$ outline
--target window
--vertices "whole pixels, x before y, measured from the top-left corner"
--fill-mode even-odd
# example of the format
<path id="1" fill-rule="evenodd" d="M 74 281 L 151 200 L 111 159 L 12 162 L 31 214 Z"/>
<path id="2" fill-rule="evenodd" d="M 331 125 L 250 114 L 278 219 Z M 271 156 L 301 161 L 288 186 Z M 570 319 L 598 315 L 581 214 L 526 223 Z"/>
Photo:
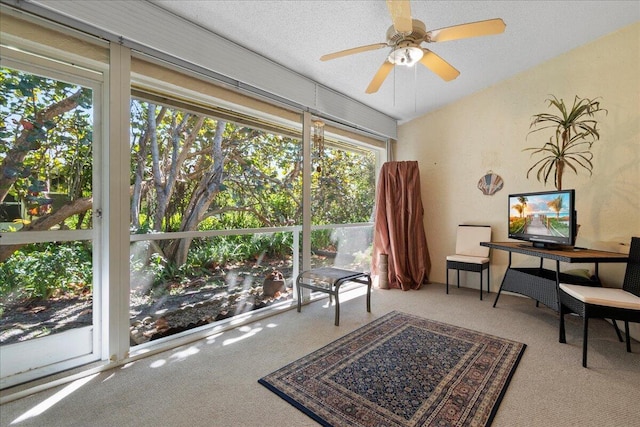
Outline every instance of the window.
<path id="1" fill-rule="evenodd" d="M 217 117 L 215 110 L 191 105 L 188 111 L 167 100 L 163 106 L 141 98 L 134 98 L 131 105 L 131 150 L 132 170 L 131 225 L 133 242 L 131 248 L 131 328 L 132 342 L 139 344 L 291 298 L 292 290 L 284 285 L 275 292 L 263 290 L 264 281 L 276 270 L 281 278 L 293 275 L 293 241 L 301 216 L 301 138 L 291 129 L 276 133 L 277 124 L 270 124 L 267 130 Z"/>

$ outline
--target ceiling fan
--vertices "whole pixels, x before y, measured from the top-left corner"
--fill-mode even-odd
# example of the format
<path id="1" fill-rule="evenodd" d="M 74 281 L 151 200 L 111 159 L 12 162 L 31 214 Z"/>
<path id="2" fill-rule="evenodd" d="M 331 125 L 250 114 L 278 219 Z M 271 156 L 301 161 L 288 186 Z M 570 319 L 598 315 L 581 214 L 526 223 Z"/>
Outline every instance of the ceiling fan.
<path id="1" fill-rule="evenodd" d="M 376 93 L 395 65 L 412 66 L 419 62 L 447 82 L 454 79 L 461 73 L 439 56 L 430 50 L 420 46 L 423 42 L 430 43 L 462 39 L 480 36 L 499 34 L 505 31 L 506 26 L 503 20 L 499 18 L 463 24 L 427 31 L 424 23 L 416 19 L 411 19 L 410 0 L 387 0 L 387 5 L 392 18 L 393 24 L 387 31 L 386 36 L 387 42 L 361 46 L 324 55 L 319 59 L 326 61 L 357 53 L 388 47 L 392 50 L 375 75 L 367 88 L 366 93 Z"/>

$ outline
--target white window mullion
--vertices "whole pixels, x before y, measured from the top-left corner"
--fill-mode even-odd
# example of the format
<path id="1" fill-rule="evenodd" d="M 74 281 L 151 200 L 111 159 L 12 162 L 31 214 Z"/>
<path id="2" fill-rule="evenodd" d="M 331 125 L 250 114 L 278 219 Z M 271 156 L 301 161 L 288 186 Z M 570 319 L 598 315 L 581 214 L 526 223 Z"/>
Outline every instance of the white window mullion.
<path id="1" fill-rule="evenodd" d="M 104 271 L 103 279 L 105 296 L 105 330 L 106 344 L 104 353 L 112 362 L 125 359 L 129 352 L 129 221 L 129 199 L 130 159 L 129 138 L 130 116 L 130 49 L 112 42 L 110 52 L 109 97 L 107 118 L 108 134 L 104 155 L 104 184 L 105 204 L 102 210 L 103 216 L 105 242 L 103 259 Z"/>
<path id="2" fill-rule="evenodd" d="M 302 140 L 303 148 L 303 167 L 302 218 L 302 270 L 304 271 L 311 268 L 311 172 L 311 136 L 312 120 L 310 112 L 303 112 L 303 136 Z M 308 301 L 310 297 L 310 289 L 302 289 L 302 301 Z M 294 298 L 297 298 L 297 290 L 294 289 Z"/>

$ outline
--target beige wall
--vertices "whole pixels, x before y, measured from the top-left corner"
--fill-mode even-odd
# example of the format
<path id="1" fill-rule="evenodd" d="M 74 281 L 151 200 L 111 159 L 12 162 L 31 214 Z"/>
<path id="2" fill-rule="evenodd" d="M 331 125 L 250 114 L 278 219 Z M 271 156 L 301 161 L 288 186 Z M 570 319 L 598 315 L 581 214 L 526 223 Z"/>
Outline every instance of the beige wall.
<path id="1" fill-rule="evenodd" d="M 594 165 L 592 177 L 584 170 L 575 175 L 570 171 L 564 174 L 563 189 L 575 188 L 578 220 L 581 225 L 577 246 L 597 247 L 601 241 L 629 242 L 632 235 L 640 235 L 640 24 L 637 23 L 558 57 L 465 99 L 400 126 L 393 157 L 397 160 L 418 160 L 420 165 L 422 194 L 425 211 L 425 225 L 432 265 L 430 281 L 441 283 L 445 282 L 445 257 L 454 251 L 456 224 L 490 224 L 493 228 L 493 241 L 507 241 L 507 194 L 517 192 L 554 190 L 553 181 L 545 185 L 532 176 L 526 179 L 526 172 L 534 162 L 529 153 L 521 151 L 526 147 L 541 146 L 548 136 L 534 134 L 526 139 L 532 114 L 549 111 L 546 101 L 550 93 L 571 103 L 575 95 L 590 98 L 601 97 L 601 105 L 608 110 L 608 115 L 600 118 L 601 138 L 593 147 Z M 483 195 L 477 188 L 477 181 L 490 170 L 504 178 L 504 188 L 492 196 Z M 508 261 L 506 252 L 495 250 L 492 254 L 491 289 L 497 292 Z M 600 274 L 605 283 L 613 285 L 623 277 L 623 265 L 601 265 Z M 536 264 L 537 260 L 515 254 L 514 265 Z M 465 276 L 461 273 L 461 281 L 477 287 L 477 274 Z"/>

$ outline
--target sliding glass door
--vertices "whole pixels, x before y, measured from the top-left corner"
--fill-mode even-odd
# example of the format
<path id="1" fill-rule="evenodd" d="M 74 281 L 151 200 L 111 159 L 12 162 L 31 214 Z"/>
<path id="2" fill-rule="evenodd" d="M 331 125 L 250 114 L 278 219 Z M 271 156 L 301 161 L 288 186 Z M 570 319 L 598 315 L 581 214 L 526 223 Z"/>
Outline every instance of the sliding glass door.
<path id="1" fill-rule="evenodd" d="M 73 67 L 3 48 L 0 72 L 0 115 L 2 119 L 0 134 L 0 367 L 3 385 L 15 375 L 35 370 L 43 374 L 57 371 L 98 359 L 100 355 L 100 287 L 97 261 L 100 238 L 100 211 L 93 206 L 99 198 L 99 189 L 95 187 L 98 157 L 99 120 L 102 74 Z"/>

